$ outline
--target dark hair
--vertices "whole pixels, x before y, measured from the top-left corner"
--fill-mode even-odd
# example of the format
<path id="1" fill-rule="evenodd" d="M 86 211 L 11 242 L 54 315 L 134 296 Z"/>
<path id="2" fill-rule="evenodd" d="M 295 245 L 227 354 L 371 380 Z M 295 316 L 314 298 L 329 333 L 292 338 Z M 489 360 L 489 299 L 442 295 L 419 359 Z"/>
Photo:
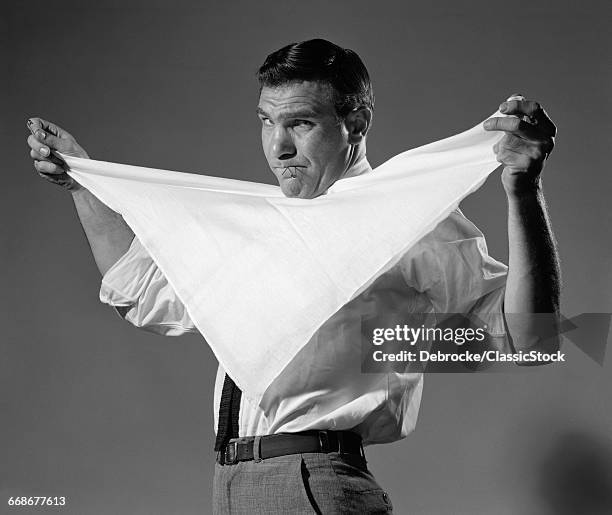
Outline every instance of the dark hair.
<path id="1" fill-rule="evenodd" d="M 333 100 L 337 114 L 341 119 L 357 107 L 365 106 L 373 110 L 374 100 L 374 94 L 368 72 L 360 57 L 352 50 L 342 48 L 324 39 L 312 39 L 304 42 L 290 44 L 270 54 L 259 69 L 257 75 L 260 87 L 277 87 L 291 82 L 312 81 L 320 81 L 331 86 L 334 96 Z"/>

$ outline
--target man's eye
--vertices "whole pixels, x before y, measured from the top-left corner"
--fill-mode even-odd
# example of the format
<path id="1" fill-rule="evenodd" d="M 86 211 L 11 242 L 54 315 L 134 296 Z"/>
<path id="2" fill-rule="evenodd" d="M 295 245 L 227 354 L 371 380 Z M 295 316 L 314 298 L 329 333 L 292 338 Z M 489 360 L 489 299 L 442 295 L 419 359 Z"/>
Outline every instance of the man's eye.
<path id="1" fill-rule="evenodd" d="M 307 120 L 295 120 L 294 125 L 295 126 L 308 127 L 312 127 L 314 124 L 311 122 Z"/>
<path id="2" fill-rule="evenodd" d="M 271 126 L 273 125 L 271 120 L 268 118 L 261 118 L 262 124 L 266 126 Z"/>

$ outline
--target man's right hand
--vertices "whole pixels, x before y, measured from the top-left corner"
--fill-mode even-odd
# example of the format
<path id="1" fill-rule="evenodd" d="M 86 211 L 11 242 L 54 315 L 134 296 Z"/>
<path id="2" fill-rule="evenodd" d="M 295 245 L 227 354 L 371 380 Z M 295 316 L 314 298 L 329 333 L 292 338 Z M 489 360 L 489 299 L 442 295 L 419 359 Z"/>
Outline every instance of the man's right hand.
<path id="1" fill-rule="evenodd" d="M 97 265 L 103 276 L 130 247 L 134 234 L 121 215 L 113 211 L 66 173 L 66 163 L 51 151 L 57 151 L 63 154 L 88 159 L 88 155 L 70 134 L 54 124 L 40 118 L 30 118 L 27 125 L 32 133 L 27 140 L 31 149 L 30 154 L 37 172 L 47 180 L 72 192 L 71 196 Z"/>
<path id="2" fill-rule="evenodd" d="M 56 150 L 67 155 L 83 158 L 90 158 L 84 149 L 78 144 L 73 136 L 55 124 L 40 118 L 30 118 L 26 124 L 32 134 L 28 137 L 27 142 L 31 149 L 30 155 L 34 160 L 34 166 L 39 175 L 45 179 L 66 189 L 73 192 L 84 188 L 66 173 L 65 163 L 51 151 Z"/>

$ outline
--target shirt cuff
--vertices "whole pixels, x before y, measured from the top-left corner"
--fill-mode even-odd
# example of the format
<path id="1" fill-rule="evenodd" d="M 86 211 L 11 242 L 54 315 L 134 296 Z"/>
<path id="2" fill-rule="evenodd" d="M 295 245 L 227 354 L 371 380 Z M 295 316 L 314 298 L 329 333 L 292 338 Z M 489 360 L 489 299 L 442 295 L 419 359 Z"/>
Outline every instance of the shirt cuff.
<path id="1" fill-rule="evenodd" d="M 471 311 L 471 314 L 477 317 L 485 327 L 486 332 L 492 337 L 506 337 L 506 330 L 503 309 L 503 305 L 505 293 L 505 285 L 492 291 L 483 296 L 476 304 Z"/>
<path id="2" fill-rule="evenodd" d="M 185 308 L 159 268 L 139 240 L 135 237 L 127 251 L 103 276 L 99 295 L 102 302 L 114 307 L 117 314 L 133 325 L 147 331 L 167 336 L 176 336 L 189 332 L 197 331 Z"/>
<path id="3" fill-rule="evenodd" d="M 127 307 L 136 304 L 144 292 L 145 287 L 157 267 L 136 236 L 134 237 L 127 252 L 103 275 L 99 296 L 101 302 L 116 307 Z"/>

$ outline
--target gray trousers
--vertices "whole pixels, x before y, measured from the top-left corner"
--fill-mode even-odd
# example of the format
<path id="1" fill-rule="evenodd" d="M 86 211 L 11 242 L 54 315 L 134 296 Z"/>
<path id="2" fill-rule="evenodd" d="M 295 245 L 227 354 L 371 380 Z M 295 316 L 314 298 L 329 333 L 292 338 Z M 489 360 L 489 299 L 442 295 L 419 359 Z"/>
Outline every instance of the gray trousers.
<path id="1" fill-rule="evenodd" d="M 289 455 L 257 461 L 247 461 L 229 465 L 220 465 L 216 462 L 213 489 L 213 513 L 217 515 L 260 514 L 264 515 L 323 514 L 392 514 L 392 504 L 387 494 L 378 484 L 368 469 L 363 458 L 352 455 L 343 455 L 337 453 L 309 453 Z"/>

